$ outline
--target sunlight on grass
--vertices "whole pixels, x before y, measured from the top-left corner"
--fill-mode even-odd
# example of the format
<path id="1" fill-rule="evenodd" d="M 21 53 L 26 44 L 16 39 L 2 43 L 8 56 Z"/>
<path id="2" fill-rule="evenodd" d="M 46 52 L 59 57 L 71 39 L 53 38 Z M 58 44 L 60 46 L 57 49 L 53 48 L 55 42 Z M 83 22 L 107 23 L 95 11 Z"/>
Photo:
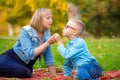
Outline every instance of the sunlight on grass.
<path id="1" fill-rule="evenodd" d="M 119 53 L 120 49 L 119 51 L 120 47 L 120 40 L 118 39 L 111 39 L 105 38 L 97 39 L 93 38 L 89 37 L 91 38 L 84 38 L 88 46 L 90 53 L 97 58 L 98 61 L 103 69 L 104 70 L 111 70 L 120 69 L 120 61 L 119 63 L 120 59 L 119 61 L 120 57 L 120 51 Z M 64 60 L 61 56 L 57 50 L 57 45 L 56 43 L 51 45 L 52 49 L 52 52 L 56 68 L 57 67 L 63 67 L 64 61 Z M 0 37 L 0 54 L 1 54 L 5 51 L 11 48 L 12 48 L 13 44 L 14 45 L 16 41 L 16 39 L 1 39 Z M 44 63 L 44 62 L 43 58 L 41 61 L 39 60 L 38 59 L 34 66 L 35 69 L 42 67 L 46 67 Z M 66 38 L 62 38 L 64 45 L 65 43 L 65 46 L 68 41 L 68 39 Z"/>

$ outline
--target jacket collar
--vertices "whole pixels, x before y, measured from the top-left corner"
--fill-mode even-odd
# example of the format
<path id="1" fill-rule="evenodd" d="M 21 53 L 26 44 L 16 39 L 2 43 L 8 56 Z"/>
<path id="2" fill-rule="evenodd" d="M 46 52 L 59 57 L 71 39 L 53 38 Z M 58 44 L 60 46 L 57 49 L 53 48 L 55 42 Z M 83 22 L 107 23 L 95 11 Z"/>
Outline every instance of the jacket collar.
<path id="1" fill-rule="evenodd" d="M 31 37 L 38 37 L 38 35 L 35 29 L 33 28 L 29 25 L 26 26 L 22 28 L 25 30 L 26 30 Z"/>
<path id="2" fill-rule="evenodd" d="M 29 25 L 26 26 L 22 28 L 25 30 L 26 30 L 30 37 L 34 38 L 38 37 L 37 31 L 32 27 Z M 47 37 L 46 38 L 47 40 L 50 36 L 50 30 L 45 30 L 43 34 L 43 36 Z"/>

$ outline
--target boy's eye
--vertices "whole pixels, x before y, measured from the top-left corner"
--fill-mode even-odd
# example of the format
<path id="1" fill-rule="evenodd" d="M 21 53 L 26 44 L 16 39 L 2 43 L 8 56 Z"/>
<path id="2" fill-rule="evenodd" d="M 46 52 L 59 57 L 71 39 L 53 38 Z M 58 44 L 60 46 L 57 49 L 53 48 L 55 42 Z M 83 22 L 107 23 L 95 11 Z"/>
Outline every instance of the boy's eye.
<path id="1" fill-rule="evenodd" d="M 53 19 L 50 17 L 46 17 L 46 19 Z"/>
<path id="2" fill-rule="evenodd" d="M 76 30 L 76 29 L 68 25 L 66 25 L 65 28 L 66 29 L 70 28 L 74 30 Z"/>

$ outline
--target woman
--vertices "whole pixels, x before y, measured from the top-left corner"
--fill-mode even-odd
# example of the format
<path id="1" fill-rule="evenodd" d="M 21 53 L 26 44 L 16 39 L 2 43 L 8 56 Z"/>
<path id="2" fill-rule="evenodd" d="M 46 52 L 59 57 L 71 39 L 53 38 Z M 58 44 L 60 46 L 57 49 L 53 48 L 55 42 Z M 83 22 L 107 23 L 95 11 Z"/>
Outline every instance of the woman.
<path id="1" fill-rule="evenodd" d="M 21 31 L 17 41 L 13 48 L 7 51 L 1 55 L 0 56 L 0 76 L 9 77 L 27 78 L 30 78 L 32 76 L 33 66 L 38 58 L 42 56 L 43 54 L 45 62 L 52 77 L 56 75 L 56 71 L 55 71 L 53 59 L 50 47 L 50 44 L 54 43 L 55 41 L 52 37 L 52 35 L 50 38 L 50 27 L 52 23 L 52 13 L 50 9 L 44 8 L 40 8 L 38 9 L 37 9 L 32 18 L 29 25 L 23 27 Z"/>

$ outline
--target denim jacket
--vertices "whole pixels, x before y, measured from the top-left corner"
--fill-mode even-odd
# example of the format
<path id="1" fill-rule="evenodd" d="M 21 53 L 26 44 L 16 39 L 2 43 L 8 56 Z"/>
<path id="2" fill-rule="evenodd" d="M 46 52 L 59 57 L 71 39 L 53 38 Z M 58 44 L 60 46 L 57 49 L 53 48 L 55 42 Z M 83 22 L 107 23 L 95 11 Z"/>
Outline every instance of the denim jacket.
<path id="1" fill-rule="evenodd" d="M 39 46 L 40 44 L 40 42 L 38 38 L 38 34 L 37 34 L 36 30 L 29 25 L 28 25 L 24 27 L 23 27 L 21 31 L 17 41 L 13 48 L 13 49 L 18 56 L 19 56 L 21 60 L 25 62 L 27 65 L 30 61 L 31 60 L 35 59 L 34 58 L 35 48 Z M 53 63 L 53 59 L 50 47 L 49 45 L 40 55 L 40 59 L 42 54 L 44 57 L 45 62 L 47 66 L 49 65 L 53 65 L 54 61 Z M 43 42 L 41 43 L 44 43 L 50 36 L 50 32 L 51 31 L 47 30 L 45 31 L 44 31 L 42 40 Z"/>

